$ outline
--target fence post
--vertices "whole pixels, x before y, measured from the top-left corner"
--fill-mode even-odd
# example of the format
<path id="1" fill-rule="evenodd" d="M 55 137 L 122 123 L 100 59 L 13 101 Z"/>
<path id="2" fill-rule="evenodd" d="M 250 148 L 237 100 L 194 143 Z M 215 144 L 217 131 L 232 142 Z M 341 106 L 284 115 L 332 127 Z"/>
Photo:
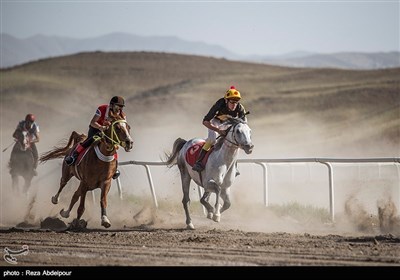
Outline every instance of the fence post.
<path id="1" fill-rule="evenodd" d="M 147 173 L 148 179 L 149 182 L 152 195 L 154 204 L 156 208 L 158 208 L 158 204 L 155 192 L 153 183 L 151 174 L 150 169 L 148 165 L 143 165 L 145 168 Z"/>
<path id="2" fill-rule="evenodd" d="M 398 202 L 400 206 L 400 167 L 398 163 L 400 163 L 400 158 L 375 158 L 353 159 L 318 158 L 299 158 L 295 159 L 239 159 L 238 162 L 243 163 L 254 163 L 262 166 L 263 170 L 263 192 L 264 204 L 267 208 L 269 205 L 269 194 L 267 164 L 272 163 L 304 162 L 317 162 L 325 165 L 328 167 L 329 181 L 329 200 L 331 221 L 334 222 L 335 216 L 334 194 L 333 169 L 331 163 L 346 163 L 369 162 L 379 163 L 384 162 L 394 162 L 395 166 L 396 166 L 399 180 L 398 191 Z M 120 162 L 119 165 L 126 165 L 130 164 L 137 165 L 143 165 L 146 170 L 154 203 L 157 209 L 158 205 L 151 174 L 150 169 L 148 165 L 166 165 L 165 163 L 161 162 L 125 161 L 127 162 Z M 120 197 L 122 198 L 122 187 L 121 189 Z M 199 197 L 201 194 L 201 190 L 199 188 Z M 380 169 L 379 171 L 379 177 L 381 176 Z M 121 184 L 117 180 L 117 184 Z M 378 165 L 379 169 L 380 165 Z"/>
<path id="3" fill-rule="evenodd" d="M 116 180 L 117 185 L 118 189 L 119 197 L 121 201 L 123 200 L 122 191 L 122 187 L 120 182 L 120 178 L 118 177 Z"/>
<path id="4" fill-rule="evenodd" d="M 398 209 L 400 209 L 400 167 L 399 169 L 400 165 L 395 163 L 396 169 L 397 169 L 398 181 L 398 189 L 397 187 L 398 191 Z M 397 162 L 400 163 L 400 160 Z"/>
<path id="5" fill-rule="evenodd" d="M 263 192 L 264 198 L 264 203 L 265 207 L 267 207 L 269 206 L 268 187 L 267 167 L 266 163 L 258 162 L 254 162 L 257 164 L 261 165 L 263 169 L 263 186 L 264 194 Z"/>
<path id="6" fill-rule="evenodd" d="M 334 192 L 333 173 L 333 169 L 330 163 L 328 162 L 319 161 L 318 159 L 316 160 L 325 165 L 328 167 L 329 177 L 329 196 L 330 212 L 331 220 L 333 223 L 335 218 L 334 201 Z"/>

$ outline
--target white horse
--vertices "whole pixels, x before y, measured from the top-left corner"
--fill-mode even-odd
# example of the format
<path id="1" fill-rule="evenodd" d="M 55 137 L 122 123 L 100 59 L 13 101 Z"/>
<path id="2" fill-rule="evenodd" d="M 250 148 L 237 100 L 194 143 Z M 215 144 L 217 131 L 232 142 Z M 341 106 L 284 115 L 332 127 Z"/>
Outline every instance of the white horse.
<path id="1" fill-rule="evenodd" d="M 187 153 L 199 148 L 198 144 L 205 141 L 203 139 L 195 138 L 188 141 L 181 138 L 175 140 L 172 153 L 168 157 L 166 162 L 169 167 L 177 164 L 180 171 L 183 194 L 183 199 L 182 201 L 186 216 L 186 221 L 187 229 L 195 229 L 190 216 L 188 205 L 190 201 L 189 192 L 191 179 L 200 186 L 204 188 L 204 194 L 200 200 L 207 210 L 207 218 L 212 219 L 219 223 L 221 213 L 229 208 L 231 204 L 229 197 L 229 189 L 236 177 L 236 164 L 239 148 L 243 149 L 247 155 L 251 153 L 254 146 L 251 139 L 251 130 L 247 123 L 240 119 L 232 118 L 226 121 L 227 128 L 225 137 L 220 137 L 209 157 L 204 170 L 200 173 L 192 170 L 192 166 L 187 162 Z M 208 201 L 212 192 L 216 194 L 215 208 Z M 221 197 L 223 205 L 219 203 Z"/>

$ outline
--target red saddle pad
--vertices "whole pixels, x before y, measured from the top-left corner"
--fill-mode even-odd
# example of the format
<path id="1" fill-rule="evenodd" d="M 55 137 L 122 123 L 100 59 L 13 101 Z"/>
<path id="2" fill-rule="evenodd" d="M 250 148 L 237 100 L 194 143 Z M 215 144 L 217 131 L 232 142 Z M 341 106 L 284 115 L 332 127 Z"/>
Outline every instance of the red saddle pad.
<path id="1" fill-rule="evenodd" d="M 201 141 L 194 143 L 187 151 L 185 156 L 187 163 L 191 166 L 193 166 L 195 163 L 201 150 L 205 143 L 204 139 L 203 141 L 202 139 Z M 205 167 L 206 161 L 207 163 L 208 158 L 211 153 L 213 149 L 213 146 L 207 153 L 202 161 L 202 162 Z"/>

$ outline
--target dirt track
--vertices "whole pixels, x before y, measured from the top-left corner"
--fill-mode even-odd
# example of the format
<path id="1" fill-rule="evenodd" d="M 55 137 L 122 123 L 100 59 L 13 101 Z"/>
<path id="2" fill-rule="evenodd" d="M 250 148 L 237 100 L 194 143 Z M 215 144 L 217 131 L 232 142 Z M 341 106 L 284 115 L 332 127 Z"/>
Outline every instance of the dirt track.
<path id="1" fill-rule="evenodd" d="M 220 230 L 203 228 L 192 231 L 180 229 L 155 229 L 143 227 L 121 230 L 87 230 L 83 232 L 63 231 L 9 229 L 0 231 L 0 247 L 15 250 L 21 250 L 23 245 L 29 245 L 29 254 L 17 256 L 18 266 L 199 266 L 350 266 L 400 266 L 400 238 L 389 235 L 358 237 L 332 235 L 318 236 L 307 234 L 246 232 L 239 230 Z M 9 265 L 2 259 L 0 265 Z"/>
<path id="2" fill-rule="evenodd" d="M 72 219 L 47 218 L 38 223 L 24 223 L 0 229 L 0 247 L 3 257 L 0 261 L 0 266 L 22 267 L 31 266 L 44 266 L 48 267 L 59 266 L 127 266 L 131 267 L 144 266 L 326 266 L 400 266 L 400 237 L 398 223 L 386 234 L 377 226 L 378 222 L 364 219 L 354 215 L 361 224 L 350 219 L 352 226 L 346 226 L 342 217 L 338 215 L 335 223 L 321 223 L 310 219 L 303 221 L 275 216 L 272 211 L 264 208 L 260 211 L 240 210 L 239 206 L 226 212 L 219 224 L 207 219 L 195 202 L 192 206 L 193 213 L 192 218 L 197 230 L 186 230 L 182 211 L 179 207 L 175 210 L 162 205 L 158 212 L 151 207 L 134 207 L 128 212 L 128 200 L 118 204 L 115 198 L 110 209 L 113 225 L 108 229 L 101 228 L 97 208 L 88 206 L 87 227 L 78 231 L 66 229 Z M 5 248 L 16 251 L 23 249 L 23 245 L 28 245 L 29 253 L 16 256 L 18 265 L 8 264 L 4 259 Z"/>

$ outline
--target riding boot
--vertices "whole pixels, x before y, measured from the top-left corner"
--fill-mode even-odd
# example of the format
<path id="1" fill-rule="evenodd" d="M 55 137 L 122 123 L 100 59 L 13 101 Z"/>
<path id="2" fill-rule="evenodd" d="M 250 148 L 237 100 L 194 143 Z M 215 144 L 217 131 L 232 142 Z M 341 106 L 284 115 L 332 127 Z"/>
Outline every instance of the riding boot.
<path id="1" fill-rule="evenodd" d="M 112 178 L 113 179 L 115 180 L 116 179 L 120 176 L 120 171 L 117 169 Z M 117 167 L 118 169 L 118 161 L 116 161 Z"/>
<path id="2" fill-rule="evenodd" d="M 204 165 L 203 167 L 202 160 L 203 160 L 205 155 L 206 155 L 207 151 L 203 149 L 201 149 L 200 153 L 196 162 L 192 168 L 192 170 L 199 172 L 202 172 L 200 171 L 204 170 Z"/>
<path id="3" fill-rule="evenodd" d="M 89 137 L 81 143 L 80 144 L 83 148 L 84 149 L 85 149 L 91 145 L 95 140 L 96 139 L 92 136 L 93 137 Z"/>
<path id="4" fill-rule="evenodd" d="M 91 145 L 95 140 L 93 137 L 88 137 L 88 138 L 83 141 L 83 142 L 78 144 L 76 148 L 71 155 L 67 156 L 65 159 L 66 164 L 70 166 L 71 165 L 75 162 L 80 153 L 81 152 Z"/>
<path id="5" fill-rule="evenodd" d="M 83 145 L 79 143 L 76 148 L 72 153 L 73 154 L 68 155 L 65 159 L 66 164 L 69 166 L 70 166 L 75 162 L 79 155 L 81 151 L 82 151 L 86 148 L 82 146 Z"/>

